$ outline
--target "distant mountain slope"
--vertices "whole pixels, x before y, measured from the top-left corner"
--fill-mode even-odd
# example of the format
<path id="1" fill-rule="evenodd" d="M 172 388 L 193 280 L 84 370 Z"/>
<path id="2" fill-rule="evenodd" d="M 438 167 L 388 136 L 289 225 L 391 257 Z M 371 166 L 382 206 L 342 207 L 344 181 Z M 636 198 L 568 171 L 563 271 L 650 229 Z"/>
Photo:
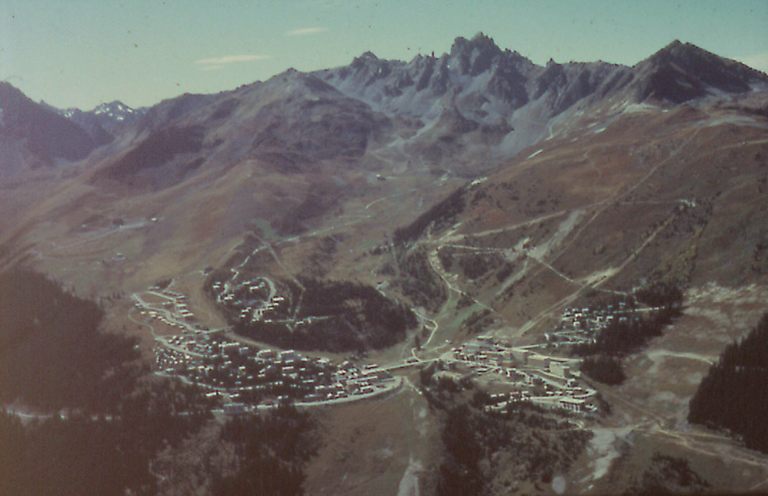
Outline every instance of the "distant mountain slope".
<path id="1" fill-rule="evenodd" d="M 147 180 L 156 187 L 167 187 L 167 177 L 185 178 L 202 164 L 207 163 L 216 168 L 228 167 L 245 160 L 259 160 L 287 173 L 294 173 L 319 162 L 331 160 L 357 160 L 365 154 L 370 141 L 390 127 L 388 119 L 376 113 L 363 103 L 345 96 L 329 85 L 312 76 L 295 71 L 288 71 L 263 83 L 256 83 L 214 96 L 188 95 L 164 102 L 151 109 L 125 132 L 123 149 L 96 176 L 97 180 L 110 179 L 131 182 L 135 179 L 145 185 Z"/>
<path id="2" fill-rule="evenodd" d="M 83 159 L 96 147 L 96 143 L 83 129 L 61 116 L 26 97 L 20 90 L 5 82 L 0 82 L 0 140 L 3 144 L 0 148 L 0 176 L 13 174 L 32 167 L 51 164 L 58 159 L 73 161 Z"/>
<path id="3" fill-rule="evenodd" d="M 689 43 L 682 43 L 677 40 L 633 67 L 635 78 L 633 87 L 637 101 L 644 101 L 649 98 L 653 98 L 673 103 L 680 103 L 709 95 L 737 94 L 745 93 L 758 86 L 768 87 L 768 77 L 762 73 L 738 62 L 720 57 Z"/>

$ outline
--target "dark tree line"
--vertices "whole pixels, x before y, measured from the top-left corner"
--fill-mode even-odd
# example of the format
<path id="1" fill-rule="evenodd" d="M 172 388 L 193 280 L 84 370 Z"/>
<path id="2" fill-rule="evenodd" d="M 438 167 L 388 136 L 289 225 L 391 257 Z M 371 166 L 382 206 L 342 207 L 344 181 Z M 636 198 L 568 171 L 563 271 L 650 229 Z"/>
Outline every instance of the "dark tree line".
<path id="1" fill-rule="evenodd" d="M 464 275 L 471 280 L 475 280 L 487 274 L 493 270 L 503 266 L 505 260 L 497 254 L 485 255 L 477 255 L 473 254 L 459 257 L 458 263 Z"/>
<path id="2" fill-rule="evenodd" d="M 595 355 L 584 359 L 581 364 L 581 371 L 594 380 L 610 385 L 617 385 L 623 383 L 626 377 L 620 360 L 609 356 L 601 355 Z"/>
<path id="3" fill-rule="evenodd" d="M 349 351 L 386 348 L 403 340 L 408 329 L 417 326 L 417 319 L 410 309 L 398 302 L 390 300 L 369 286 L 347 281 L 329 281 L 304 278 L 300 281 L 305 289 L 301 290 L 292 283 L 288 283 L 293 294 L 301 294 L 301 305 L 298 309 L 296 318 L 321 317 L 301 326 L 296 326 L 292 332 L 284 324 L 273 322 L 236 322 L 236 332 L 283 347 L 298 349 L 318 349 L 336 351 Z"/>
<path id="4" fill-rule="evenodd" d="M 129 451 L 125 443 L 131 441 L 125 438 L 118 427 L 106 421 L 95 421 L 85 418 L 73 419 L 65 421 L 56 419 L 25 427 L 13 416 L 0 413 L 0 441 L 3 447 L 0 451 L 0 494 L 57 495 L 76 495 L 85 494 L 118 495 L 124 494 L 125 488 L 131 488 L 143 494 L 149 494 L 152 487 L 152 478 L 147 469 L 148 460 Z"/>
<path id="5" fill-rule="evenodd" d="M 652 307 L 678 307 L 682 304 L 683 298 L 682 290 L 677 286 L 673 284 L 659 282 L 640 289 L 635 294 L 635 298 L 640 302 Z"/>
<path id="6" fill-rule="evenodd" d="M 448 409 L 441 436 L 445 452 L 438 472 L 437 493 L 442 496 L 486 494 L 491 490 L 497 470 L 508 470 L 510 467 L 498 467 L 496 460 L 501 452 L 514 453 L 515 466 L 508 482 L 527 480 L 549 483 L 556 472 L 566 470 L 579 455 L 591 436 L 590 432 L 568 428 L 566 423 L 556 421 L 543 415 L 537 407 L 523 402 L 505 414 L 490 414 L 478 410 L 484 401 L 481 394 L 476 393 L 470 405 L 466 403 Z M 515 492 L 514 488 L 509 487 L 510 493 Z"/>
<path id="7" fill-rule="evenodd" d="M 483 448 L 476 437 L 476 421 L 469 406 L 463 405 L 449 410 L 441 436 L 445 451 L 444 459 L 439 469 L 438 489 L 436 493 L 442 496 L 458 495 L 482 494 L 485 482 L 480 465 L 484 452 Z"/>
<path id="8" fill-rule="evenodd" d="M 131 150 L 101 174 L 116 179 L 124 179 L 148 169 L 156 168 L 166 164 L 179 154 L 190 153 L 196 153 L 202 149 L 204 137 L 204 129 L 200 126 L 190 126 L 188 127 L 172 127 L 155 132 Z"/>
<path id="9" fill-rule="evenodd" d="M 765 421 L 765 413 L 768 409 L 768 312 L 762 316 L 758 324 L 745 338 L 726 347 L 716 364 L 712 365 L 689 404 L 689 421 L 717 428 L 724 428 L 742 437 L 747 447 L 768 453 L 768 425 Z"/>
<path id="10" fill-rule="evenodd" d="M 680 310 L 676 308 L 665 308 L 646 317 L 632 317 L 625 321 L 614 321 L 598 333 L 595 343 L 578 346 L 574 348 L 576 353 L 584 355 L 602 353 L 610 355 L 623 356 L 637 351 L 644 347 L 652 338 L 661 336 L 664 327 L 672 323 L 680 314 Z"/>
<path id="11" fill-rule="evenodd" d="M 609 355 L 622 356 L 638 351 L 646 345 L 649 340 L 662 334 L 663 329 L 681 315 L 681 310 L 683 295 L 681 290 L 677 287 L 663 284 L 658 284 L 636 292 L 637 300 L 649 305 L 660 308 L 643 316 L 633 313 L 626 316 L 626 321 L 618 317 L 598 333 L 595 343 L 581 345 L 574 347 L 574 352 L 581 355 L 588 355 L 600 353 Z"/>
<path id="12" fill-rule="evenodd" d="M 0 274 L 0 402 L 8 403 L 18 399 L 29 405 L 48 410 L 57 410 L 61 408 L 85 408 L 95 411 L 108 411 L 114 402 L 133 388 L 138 372 L 134 362 L 138 357 L 134 339 L 119 335 L 102 333 L 99 329 L 103 318 L 103 310 L 94 302 L 80 298 L 39 273 L 18 269 Z"/>
<path id="13" fill-rule="evenodd" d="M 205 403 L 195 391 L 180 386 L 158 385 L 147 383 L 120 402 L 114 415 L 94 416 L 76 413 L 65 419 L 57 417 L 47 420 L 34 421 L 26 427 L 14 416 L 0 410 L 0 494 L 54 496 L 93 494 L 106 495 L 142 494 L 149 495 L 156 494 L 155 477 L 150 470 L 150 462 L 157 452 L 168 445 L 174 446 L 191 433 L 197 430 L 209 417 Z"/>
<path id="14" fill-rule="evenodd" d="M 419 249 L 411 251 L 399 250 L 398 256 L 400 275 L 396 282 L 401 291 L 416 305 L 435 311 L 446 301 L 447 297 L 445 286 L 436 274 L 431 269 L 425 249 Z"/>
<path id="15" fill-rule="evenodd" d="M 434 363 L 419 372 L 420 388 L 434 413 L 442 412 L 441 439 L 444 450 L 442 460 L 436 472 L 436 494 L 443 496 L 496 493 L 501 483 L 510 494 L 518 491 L 514 485 L 526 480 L 549 483 L 555 473 L 567 470 L 583 449 L 591 434 L 545 414 L 544 410 L 528 402 L 520 402 L 508 406 L 508 412 L 486 412 L 484 408 L 492 403 L 490 395 L 482 389 L 476 389 L 470 379 L 466 378 L 456 381 L 437 372 L 445 369 L 438 363 Z M 509 456 L 515 459 L 513 467 L 505 466 Z M 504 473 L 503 479 L 499 479 L 499 471 Z"/>
<path id="16" fill-rule="evenodd" d="M 123 336 L 99 332 L 104 311 L 93 302 L 80 298 L 38 273 L 18 269 L 0 274 L 0 403 L 16 402 L 46 411 L 67 410 L 66 418 L 41 416 L 26 426 L 0 408 L 0 494 L 69 495 L 93 494 L 106 495 L 124 495 L 128 489 L 134 494 L 155 494 L 155 478 L 149 471 L 150 460 L 166 445 L 174 445 L 199 428 L 209 417 L 209 404 L 197 391 L 189 387 L 141 377 L 144 371 L 137 363 L 138 353 L 134 348 L 135 341 Z"/>
<path id="17" fill-rule="evenodd" d="M 702 494 L 707 493 L 712 494 L 710 490 L 710 484 L 691 468 L 687 459 L 665 455 L 657 452 L 652 457 L 649 465 L 643 473 L 626 492 L 627 495 L 642 496 L 655 496 L 681 494 Z"/>
<path id="18" fill-rule="evenodd" d="M 304 467 L 307 461 L 316 453 L 318 442 L 314 434 L 315 424 L 308 414 L 299 412 L 291 407 L 281 407 L 277 410 L 264 416 L 243 417 L 234 419 L 227 423 L 222 434 L 222 439 L 234 444 L 239 461 L 239 467 L 234 474 L 223 477 L 214 475 L 212 492 L 214 496 L 244 496 L 248 495 L 281 496 L 297 496 L 305 493 L 303 487 L 305 480 Z"/>
<path id="19" fill-rule="evenodd" d="M 613 385 L 621 384 L 626 378 L 621 360 L 624 356 L 639 351 L 652 339 L 661 335 L 664 329 L 681 315 L 683 292 L 676 286 L 665 283 L 657 283 L 638 290 L 635 294 L 635 299 L 639 302 L 658 309 L 640 317 L 636 311 L 626 315 L 624 320 L 617 318 L 606 327 L 598 332 L 594 343 L 573 346 L 573 353 L 587 357 L 582 361 L 581 370 L 593 379 L 606 384 Z M 636 309 L 636 302 L 632 300 L 626 303 L 628 309 Z M 617 306 L 620 300 L 608 300 L 612 304 Z"/>
<path id="20" fill-rule="evenodd" d="M 503 258 L 497 254 L 481 254 L 443 248 L 438 250 L 437 254 L 443 268 L 447 271 L 452 271 L 456 269 L 460 269 L 464 276 L 471 280 L 475 280 L 480 278 L 497 269 L 502 268 L 507 264 Z"/>

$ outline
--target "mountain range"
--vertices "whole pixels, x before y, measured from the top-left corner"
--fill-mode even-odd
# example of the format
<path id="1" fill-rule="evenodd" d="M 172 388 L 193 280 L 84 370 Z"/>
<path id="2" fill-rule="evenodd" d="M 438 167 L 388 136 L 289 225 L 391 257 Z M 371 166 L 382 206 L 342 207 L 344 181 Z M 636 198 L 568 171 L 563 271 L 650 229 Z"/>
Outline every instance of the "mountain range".
<path id="1" fill-rule="evenodd" d="M 622 468 L 652 457 L 657 446 L 671 446 L 691 457 L 717 488 L 750 488 L 768 476 L 748 452 L 688 431 L 686 405 L 710 362 L 755 319 L 768 293 L 768 74 L 677 40 L 631 67 L 599 61 L 537 64 L 482 35 L 456 39 L 447 53 L 415 56 L 411 61 L 384 60 L 367 51 L 345 66 L 309 72 L 290 69 L 271 78 L 215 94 L 186 94 L 138 110 L 116 101 L 85 111 L 36 104 L 8 83 L 0 83 L 0 212 L 0 270 L 22 263 L 57 278 L 79 294 L 102 301 L 109 330 L 138 333 L 151 350 L 152 337 L 126 317 L 134 306 L 126 295 L 171 281 L 211 329 L 230 324 L 208 291 L 211 275 L 248 273 L 268 277 L 281 287 L 298 288 L 311 279 L 376 294 L 409 307 L 427 332 L 408 330 L 390 348 L 358 350 L 377 363 L 416 358 L 415 351 L 441 353 L 479 333 L 536 347 L 559 322 L 563 312 L 658 283 L 681 288 L 687 300 L 679 321 L 642 354 L 624 360 L 629 378 L 624 385 L 600 390 L 617 413 L 595 429 L 594 456 L 569 475 L 578 491 L 618 493 L 635 483 Z M 358 436 L 378 447 L 362 453 L 330 442 L 309 473 L 309 492 L 358 495 L 382 468 L 399 478 L 406 468 L 377 452 L 392 438 L 397 453 L 429 453 L 429 442 L 414 448 L 406 437 L 422 438 L 420 419 L 436 415 L 423 398 L 407 391 L 380 401 L 383 407 L 353 406 L 354 420 L 325 419 L 355 445 Z M 341 468 L 369 472 L 364 482 L 330 480 Z M 733 454 L 744 480 L 730 479 L 720 463 Z M 377 414 L 414 415 L 414 422 L 393 426 Z M 382 419 L 380 431 L 359 423 L 368 416 Z M 347 466 L 362 459 L 366 468 Z M 390 432 L 411 429 L 400 438 Z"/>
<path id="2" fill-rule="evenodd" d="M 408 62 L 381 59 L 367 51 L 347 66 L 308 73 L 289 70 L 266 81 L 211 95 L 182 95 L 146 109 L 132 109 L 117 101 L 86 112 L 74 109 L 59 111 L 33 102 L 7 83 L 0 85 L 0 106 L 3 110 L 0 176 L 16 185 L 26 172 L 34 176 L 73 174 L 92 191 L 87 196 L 142 194 L 156 196 L 173 187 L 177 192 L 220 188 L 238 200 L 221 224 L 237 224 L 231 234 L 241 234 L 244 218 L 260 213 L 279 233 L 299 232 L 352 196 L 364 196 L 372 187 L 364 177 L 399 175 L 434 177 L 451 182 L 474 178 L 493 170 L 538 142 L 545 142 L 589 119 L 609 122 L 638 106 L 668 109 L 687 104 L 745 96 L 768 86 L 768 76 L 737 62 L 724 59 L 695 46 L 676 41 L 632 67 L 601 62 L 536 65 L 519 53 L 501 49 L 482 32 L 471 39 L 457 38 L 449 52 L 437 57 L 420 55 Z M 262 182 L 281 184 L 262 195 L 249 195 L 241 177 L 262 175 Z M 361 180 L 367 183 L 360 189 L 348 186 Z M 63 207 L 58 210 L 72 216 L 76 211 Z M 225 186 L 222 181 L 230 176 L 236 182 Z M 70 164 L 63 168 L 50 167 L 61 162 Z M 110 204 L 96 208 L 109 211 Z"/>
<path id="3" fill-rule="evenodd" d="M 34 157 L 46 161 L 52 158 L 81 159 L 93 149 L 111 142 L 124 129 L 134 146 L 150 132 L 177 126 L 179 122 L 196 120 L 209 131 L 233 120 L 263 119 L 270 112 L 284 116 L 308 110 L 307 106 L 292 108 L 295 99 L 308 99 L 312 106 L 340 115 L 340 121 L 354 123 L 355 132 L 340 128 L 342 142 L 328 145 L 355 154 L 366 147 L 368 139 L 377 136 L 389 152 L 405 150 L 433 163 L 461 148 L 461 154 L 470 154 L 479 142 L 485 154 L 494 158 L 512 156 L 521 149 L 547 136 L 556 122 L 585 109 L 604 105 L 655 102 L 677 104 L 709 96 L 742 94 L 768 84 L 766 75 L 734 61 L 724 59 L 690 44 L 676 41 L 632 67 L 602 62 L 560 64 L 551 60 L 542 68 L 520 54 L 499 48 L 491 39 L 481 33 L 471 39 L 457 38 L 450 51 L 439 57 L 418 55 L 409 62 L 379 59 L 369 51 L 354 59 L 349 66 L 306 73 L 290 70 L 263 83 L 255 83 L 215 95 L 185 95 L 164 102 L 150 109 L 133 109 L 117 101 L 97 106 L 92 111 L 47 109 L 67 118 L 91 138 L 85 138 L 72 127 L 52 134 L 78 133 L 66 139 L 68 150 L 58 150 L 56 142 L 43 150 L 31 135 L 27 145 Z M 311 130 L 296 127 L 309 123 L 271 123 L 277 133 L 308 135 L 301 143 L 283 143 L 267 134 L 249 144 L 253 150 L 244 151 L 239 140 L 237 155 L 247 155 L 256 149 L 279 147 L 285 156 L 303 162 L 324 160 L 329 153 L 318 148 Z M 6 133 L 13 128 L 20 138 L 26 124 L 36 130 L 42 126 L 26 119 L 44 119 L 47 125 L 62 126 L 61 122 L 40 110 L 37 117 L 23 117 L 38 107 L 5 82 L 1 99 L 7 115 Z M 475 164 L 468 176 L 480 172 Z M 312 118 L 315 123 L 325 117 L 317 115 Z"/>

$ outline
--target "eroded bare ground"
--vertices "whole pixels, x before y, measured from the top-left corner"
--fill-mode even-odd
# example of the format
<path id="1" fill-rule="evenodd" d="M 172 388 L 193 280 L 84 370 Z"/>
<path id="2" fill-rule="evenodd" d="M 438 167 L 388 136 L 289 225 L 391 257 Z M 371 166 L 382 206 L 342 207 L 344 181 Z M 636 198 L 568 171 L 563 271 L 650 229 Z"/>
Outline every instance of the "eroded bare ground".
<path id="1" fill-rule="evenodd" d="M 652 341 L 645 351 L 629 358 L 625 362 L 628 379 L 620 388 L 599 387 L 603 397 L 611 404 L 612 413 L 593 429 L 595 436 L 590 446 L 570 474 L 569 486 L 575 491 L 599 494 L 621 490 L 636 483 L 656 453 L 687 459 L 692 470 L 702 476 L 716 490 L 743 491 L 768 489 L 768 464 L 764 455 L 745 448 L 729 436 L 691 425 L 687 421 L 688 403 L 709 366 L 727 344 L 747 333 L 765 310 L 764 305 L 768 298 L 768 287 L 755 285 L 734 289 L 709 284 L 688 290 L 684 315 L 660 337 Z"/>

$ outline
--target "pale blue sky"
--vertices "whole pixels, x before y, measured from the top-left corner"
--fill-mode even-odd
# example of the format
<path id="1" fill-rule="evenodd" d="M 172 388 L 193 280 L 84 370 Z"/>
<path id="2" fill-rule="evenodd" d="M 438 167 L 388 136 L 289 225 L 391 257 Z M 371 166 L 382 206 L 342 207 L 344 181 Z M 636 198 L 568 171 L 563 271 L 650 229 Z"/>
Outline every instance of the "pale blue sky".
<path id="1" fill-rule="evenodd" d="M 480 30 L 492 37 L 500 47 L 514 49 L 541 65 L 551 57 L 559 62 L 598 60 L 632 65 L 677 38 L 768 71 L 768 0 L 694 1 L 636 1 L 408 0 L 260 0 L 123 0 L 0 0 L 0 79 L 9 81 L 36 100 L 43 99 L 56 106 L 90 108 L 101 102 L 119 99 L 132 106 L 149 105 L 184 92 L 216 92 L 267 78 L 290 67 L 309 70 L 346 64 L 368 49 L 382 57 L 409 60 L 418 53 L 447 52 L 455 36 L 471 37 Z"/>

